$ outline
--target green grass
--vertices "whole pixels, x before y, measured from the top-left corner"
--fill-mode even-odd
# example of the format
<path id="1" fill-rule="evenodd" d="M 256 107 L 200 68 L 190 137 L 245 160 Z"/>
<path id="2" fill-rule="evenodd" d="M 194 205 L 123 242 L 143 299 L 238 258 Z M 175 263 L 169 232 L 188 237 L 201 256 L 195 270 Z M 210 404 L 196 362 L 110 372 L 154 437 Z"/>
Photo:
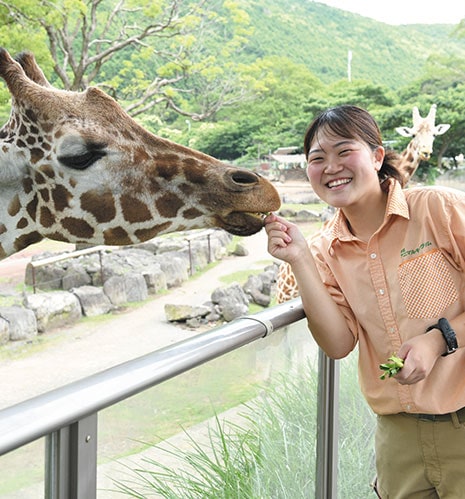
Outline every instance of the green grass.
<path id="1" fill-rule="evenodd" d="M 210 452 L 191 438 L 193 448 L 191 452 L 181 451 L 174 446 L 160 445 L 160 451 L 180 457 L 182 467 L 174 469 L 147 458 L 144 465 L 132 470 L 131 481 L 119 481 L 114 484 L 128 497 L 145 498 L 155 495 L 169 499 L 256 499 L 267 498 L 294 499 L 314 497 L 316 474 L 316 396 L 318 388 L 318 377 L 315 368 L 309 364 L 302 371 L 279 375 L 270 386 L 266 387 L 265 395 L 251 402 L 242 424 L 220 421 L 218 417 L 214 426 L 210 428 L 208 445 Z M 338 497 L 364 499 L 373 497 L 369 484 L 374 475 L 373 452 L 373 440 L 374 418 L 360 394 L 356 380 L 356 358 L 342 362 L 340 414 Z"/>

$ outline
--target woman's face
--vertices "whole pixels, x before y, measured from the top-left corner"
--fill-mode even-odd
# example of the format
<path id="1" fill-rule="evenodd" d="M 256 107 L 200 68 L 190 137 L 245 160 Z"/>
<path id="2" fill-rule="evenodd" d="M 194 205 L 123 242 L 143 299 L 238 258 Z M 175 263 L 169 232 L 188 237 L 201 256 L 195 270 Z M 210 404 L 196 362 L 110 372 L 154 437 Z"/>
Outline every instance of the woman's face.
<path id="1" fill-rule="evenodd" d="M 371 195 L 380 193 L 380 188 L 378 172 L 381 167 L 384 156 L 384 149 L 380 146 L 374 151 L 363 141 L 338 136 L 323 129 L 318 132 L 310 146 L 307 165 L 307 175 L 316 194 L 324 201 L 332 206 L 344 209 L 369 200 Z"/>

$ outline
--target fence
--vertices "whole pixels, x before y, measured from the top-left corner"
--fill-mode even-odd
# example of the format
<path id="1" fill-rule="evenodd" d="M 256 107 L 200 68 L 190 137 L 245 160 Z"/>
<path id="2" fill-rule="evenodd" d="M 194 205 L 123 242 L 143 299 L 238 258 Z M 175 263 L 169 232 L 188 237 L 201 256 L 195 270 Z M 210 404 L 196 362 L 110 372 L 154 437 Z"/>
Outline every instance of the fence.
<path id="1" fill-rule="evenodd" d="M 206 332 L 49 392 L 0 411 L 0 456 L 45 436 L 46 440 L 45 481 L 44 497 L 48 499 L 94 499 L 97 493 L 97 424 L 99 411 L 202 364 L 270 335 L 275 331 L 303 319 L 305 315 L 299 298 L 253 315 L 242 317 L 224 326 L 218 327 Z M 333 361 L 319 353 L 318 424 L 316 498 L 336 499 L 337 437 L 337 395 L 338 372 Z"/>

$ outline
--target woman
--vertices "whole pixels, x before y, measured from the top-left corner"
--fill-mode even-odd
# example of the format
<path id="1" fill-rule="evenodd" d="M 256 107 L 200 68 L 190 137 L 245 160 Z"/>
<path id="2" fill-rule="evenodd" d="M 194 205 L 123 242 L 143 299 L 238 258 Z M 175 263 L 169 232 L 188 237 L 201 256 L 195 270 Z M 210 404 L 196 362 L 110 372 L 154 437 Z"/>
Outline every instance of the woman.
<path id="1" fill-rule="evenodd" d="M 265 219 L 269 253 L 290 265 L 296 279 L 311 333 L 328 356 L 335 359 L 345 357 L 358 345 L 361 389 L 373 411 L 378 415 L 375 444 L 379 495 L 384 498 L 461 498 L 465 493 L 465 348 L 465 292 L 465 193 L 433 187 L 402 190 L 401 178 L 395 167 L 396 154 L 384 150 L 378 126 L 369 113 L 355 106 L 341 106 L 325 111 L 313 121 L 304 137 L 304 150 L 307 160 L 307 173 L 314 191 L 324 201 L 337 209 L 336 214 L 308 244 L 296 225 L 272 213 Z M 395 377 L 381 380 L 379 366 L 394 353 L 404 360 L 404 366 Z"/>

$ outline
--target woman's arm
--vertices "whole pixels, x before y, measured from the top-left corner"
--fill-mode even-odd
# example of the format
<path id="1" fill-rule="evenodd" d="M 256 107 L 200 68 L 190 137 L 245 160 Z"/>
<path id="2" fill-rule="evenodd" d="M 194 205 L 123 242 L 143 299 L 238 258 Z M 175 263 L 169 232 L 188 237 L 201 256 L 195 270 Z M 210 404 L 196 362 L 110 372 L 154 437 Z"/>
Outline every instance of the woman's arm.
<path id="1" fill-rule="evenodd" d="M 324 285 L 317 269 L 306 240 L 296 225 L 272 213 L 265 220 L 265 228 L 268 235 L 268 250 L 271 255 L 290 264 L 298 285 L 304 310 L 306 314 L 309 328 L 315 340 L 330 358 L 343 358 L 353 350 L 355 341 L 354 337 L 350 331 L 344 316 Z"/>

